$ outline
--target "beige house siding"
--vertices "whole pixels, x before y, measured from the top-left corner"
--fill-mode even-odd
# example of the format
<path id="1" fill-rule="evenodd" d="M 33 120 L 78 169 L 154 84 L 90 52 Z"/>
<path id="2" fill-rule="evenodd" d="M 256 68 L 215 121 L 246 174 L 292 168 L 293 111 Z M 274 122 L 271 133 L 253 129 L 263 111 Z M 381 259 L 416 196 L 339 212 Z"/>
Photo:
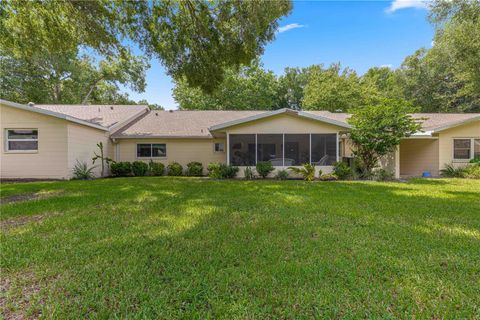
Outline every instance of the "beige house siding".
<path id="1" fill-rule="evenodd" d="M 0 163 L 0 176 L 5 179 L 12 178 L 50 178 L 59 179 L 64 178 L 68 175 L 67 164 L 68 153 L 67 150 L 67 121 L 44 115 L 18 109 L 0 104 L 0 120 L 1 125 L 0 138 L 2 142 L 2 146 Z M 6 129 L 38 129 L 38 151 L 30 153 L 18 153 L 6 151 Z"/>
<path id="2" fill-rule="evenodd" d="M 438 159 L 439 155 L 439 140 L 433 139 L 406 139 L 401 141 L 400 148 L 400 176 L 421 176 L 424 171 L 430 171 L 433 176 L 439 176 L 439 170 Z"/>
<path id="3" fill-rule="evenodd" d="M 226 147 L 226 143 L 224 139 L 124 139 L 118 140 L 114 146 L 115 150 L 115 161 L 128 161 L 132 162 L 137 160 L 142 161 L 149 162 L 151 158 L 137 158 L 137 144 L 145 143 L 166 144 L 166 148 L 167 156 L 164 158 L 152 158 L 153 161 L 162 163 L 167 165 L 171 162 L 175 161 L 181 164 L 186 170 L 186 166 L 189 162 L 196 161 L 200 162 L 204 165 L 205 174 L 207 165 L 212 162 L 217 162 L 226 163 L 226 152 L 214 152 L 214 143 L 225 143 L 225 149 Z"/>
<path id="4" fill-rule="evenodd" d="M 338 132 L 347 129 L 326 123 L 290 115 L 278 115 L 239 125 L 233 126 L 221 131 L 225 131 L 231 134 L 241 134 L 256 133 L 260 134 L 267 133 L 288 133 L 292 134 L 311 133 L 338 133 Z"/>
<path id="5" fill-rule="evenodd" d="M 476 121 L 471 123 L 470 123 L 440 132 L 438 136 L 439 136 L 439 167 L 440 169 L 444 168 L 445 164 L 453 163 L 458 166 L 462 166 L 466 164 L 469 160 L 453 160 L 453 138 L 480 138 L 480 121 Z"/>
<path id="6" fill-rule="evenodd" d="M 72 171 L 77 161 L 86 162 L 88 166 L 92 166 L 92 159 L 94 155 L 94 152 L 100 152 L 96 145 L 97 143 L 102 142 L 104 146 L 104 155 L 113 158 L 113 150 L 111 141 L 108 132 L 89 127 L 88 127 L 73 123 L 68 123 L 67 129 L 68 135 L 68 178 L 72 177 Z M 101 163 L 97 160 L 93 173 L 97 176 L 101 176 Z M 104 173 L 108 175 L 108 171 Z"/>

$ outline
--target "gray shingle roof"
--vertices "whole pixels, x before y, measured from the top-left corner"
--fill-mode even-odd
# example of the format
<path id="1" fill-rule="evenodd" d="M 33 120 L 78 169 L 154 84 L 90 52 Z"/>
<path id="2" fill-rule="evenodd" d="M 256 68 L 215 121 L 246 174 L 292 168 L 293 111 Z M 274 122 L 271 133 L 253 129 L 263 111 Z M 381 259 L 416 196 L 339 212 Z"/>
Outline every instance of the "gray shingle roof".
<path id="1" fill-rule="evenodd" d="M 142 105 L 44 105 L 40 104 L 34 106 L 42 109 L 60 113 L 79 119 L 83 120 L 109 128 L 123 122 L 140 113 L 145 111 L 149 107 Z"/>
<path id="2" fill-rule="evenodd" d="M 209 128 L 227 122 L 261 114 L 266 111 L 152 111 L 128 125 L 113 136 L 117 138 L 152 137 L 185 137 L 208 138 L 212 137 Z M 422 122 L 422 128 L 426 131 L 474 118 L 480 116 L 480 114 L 413 114 L 412 116 Z M 326 111 L 306 111 L 309 113 L 342 122 L 346 123 L 350 115 L 345 113 L 333 113 Z"/>

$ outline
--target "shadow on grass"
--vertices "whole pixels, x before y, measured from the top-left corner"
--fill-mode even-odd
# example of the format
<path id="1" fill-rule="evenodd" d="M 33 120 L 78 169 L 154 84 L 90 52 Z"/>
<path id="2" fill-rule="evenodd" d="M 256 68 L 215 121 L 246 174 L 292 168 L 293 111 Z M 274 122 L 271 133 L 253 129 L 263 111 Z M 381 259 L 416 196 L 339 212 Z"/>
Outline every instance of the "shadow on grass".
<path id="1" fill-rule="evenodd" d="M 215 317 L 260 318 L 319 317 L 453 316 L 468 316 L 474 314 L 479 290 L 474 284 L 478 278 L 480 203 L 473 201 L 476 192 L 447 189 L 422 190 L 422 183 L 399 184 L 342 182 L 309 184 L 304 182 L 210 181 L 194 179 L 138 178 L 109 180 L 98 185 L 83 183 L 63 186 L 64 196 L 43 202 L 13 204 L 5 208 L 15 215 L 28 210 L 38 213 L 54 211 L 64 213 L 17 233 L 2 235 L 5 246 L 1 264 L 8 270 L 27 268 L 63 275 L 48 290 L 45 304 L 39 307 L 45 314 L 54 311 L 61 317 L 91 317 L 136 315 L 142 317 Z"/>

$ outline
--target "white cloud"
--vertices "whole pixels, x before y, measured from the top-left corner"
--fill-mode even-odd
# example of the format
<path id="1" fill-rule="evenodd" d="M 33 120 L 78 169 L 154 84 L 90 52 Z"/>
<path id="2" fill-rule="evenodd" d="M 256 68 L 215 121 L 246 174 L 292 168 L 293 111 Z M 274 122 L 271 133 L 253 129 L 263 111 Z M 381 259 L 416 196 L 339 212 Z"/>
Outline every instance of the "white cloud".
<path id="1" fill-rule="evenodd" d="M 382 68 L 387 67 L 385 68 L 393 69 L 393 65 L 391 64 L 386 64 L 379 66 Z"/>
<path id="2" fill-rule="evenodd" d="M 386 10 L 387 13 L 392 13 L 398 10 L 404 9 L 407 8 L 415 8 L 426 9 L 428 0 L 393 0 L 389 7 Z"/>
<path id="3" fill-rule="evenodd" d="M 291 23 L 293 24 L 288 24 L 284 26 L 278 28 L 278 33 L 282 33 L 290 30 L 298 28 L 302 28 L 306 26 L 296 23 Z"/>

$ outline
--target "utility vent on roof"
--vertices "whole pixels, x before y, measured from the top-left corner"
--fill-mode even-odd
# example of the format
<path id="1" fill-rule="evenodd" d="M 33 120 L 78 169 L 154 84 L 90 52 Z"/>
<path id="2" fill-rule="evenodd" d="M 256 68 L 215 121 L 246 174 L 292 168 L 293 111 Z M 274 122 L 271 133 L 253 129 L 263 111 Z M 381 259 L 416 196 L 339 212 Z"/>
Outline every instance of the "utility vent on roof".
<path id="1" fill-rule="evenodd" d="M 98 112 L 101 112 L 100 108 L 98 108 Z"/>
<path id="2" fill-rule="evenodd" d="M 28 106 L 32 107 L 36 105 L 32 102 L 30 102 L 29 101 Z"/>
<path id="3" fill-rule="evenodd" d="M 170 113 L 173 113 L 173 110 L 169 110 Z"/>
<path id="4" fill-rule="evenodd" d="M 155 112 L 155 116 L 158 116 L 158 112 Z"/>
<path id="5" fill-rule="evenodd" d="M 114 107 L 112 106 L 109 107 L 111 108 L 109 109 L 114 110 Z"/>

